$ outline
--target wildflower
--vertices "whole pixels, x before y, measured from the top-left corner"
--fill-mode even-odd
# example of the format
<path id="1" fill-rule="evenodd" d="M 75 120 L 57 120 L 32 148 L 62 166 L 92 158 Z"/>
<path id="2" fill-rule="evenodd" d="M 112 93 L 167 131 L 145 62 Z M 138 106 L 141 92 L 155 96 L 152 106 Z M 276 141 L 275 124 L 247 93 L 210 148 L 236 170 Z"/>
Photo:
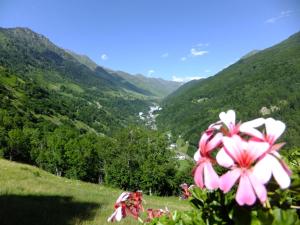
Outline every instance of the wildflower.
<path id="1" fill-rule="evenodd" d="M 219 178 L 212 165 L 215 161 L 211 155 L 211 152 L 217 147 L 221 144 L 223 134 L 219 133 L 218 133 L 213 136 L 214 132 L 212 130 L 204 132 L 199 142 L 199 148 L 197 152 L 195 153 L 194 158 L 197 163 L 197 166 L 195 170 L 194 177 L 194 178 L 196 185 L 202 188 L 206 187 L 208 189 L 214 189 L 218 188 L 219 182 Z"/>
<path id="2" fill-rule="evenodd" d="M 130 197 L 130 193 L 128 192 L 123 192 L 118 198 L 114 206 L 115 210 L 113 214 L 106 220 L 109 222 L 120 221 L 121 219 L 126 217 L 126 200 Z"/>
<path id="3" fill-rule="evenodd" d="M 239 205 L 250 205 L 254 204 L 257 197 L 263 203 L 267 198 L 267 193 L 266 189 L 264 185 L 260 180 L 261 172 L 253 169 L 253 165 L 258 158 L 265 152 L 268 150 L 269 145 L 265 142 L 261 142 L 253 141 L 249 140 L 248 142 L 244 141 L 241 137 L 237 135 L 233 135 L 232 137 L 224 137 L 223 140 L 224 148 L 217 154 L 217 160 L 219 164 L 225 167 L 230 167 L 229 171 L 220 177 L 220 188 L 225 194 L 229 191 L 239 178 L 239 184 L 236 196 L 236 200 Z M 219 157 L 221 153 L 225 157 Z M 227 157 L 225 153 L 228 155 Z"/>
<path id="4" fill-rule="evenodd" d="M 254 170 L 260 171 L 261 175 L 260 178 L 261 182 L 266 183 L 270 180 L 272 174 L 279 185 L 282 189 L 287 188 L 290 184 L 290 178 L 291 172 L 287 166 L 282 159 L 278 151 L 284 144 L 284 143 L 275 144 L 276 140 L 281 136 L 285 129 L 285 124 L 279 120 L 275 120 L 272 118 L 264 119 L 260 118 L 255 120 L 247 122 L 241 125 L 240 130 L 245 133 L 252 136 L 255 140 L 269 143 L 269 149 L 260 157 L 258 162 Z M 260 126 L 263 124 L 265 124 L 266 131 L 265 134 L 262 133 L 255 128 Z M 268 165 L 267 167 L 264 165 Z"/>
<path id="5" fill-rule="evenodd" d="M 130 213 L 134 216 L 135 219 L 138 219 L 140 210 L 144 211 L 144 209 L 142 205 L 142 192 L 140 191 L 136 191 L 138 192 L 134 192 L 130 193 L 130 196 L 126 205 L 129 212 Z"/>
<path id="6" fill-rule="evenodd" d="M 276 140 L 281 136 L 285 129 L 285 125 L 282 121 L 274 120 L 273 118 L 269 118 L 265 120 L 266 134 L 261 137 L 257 136 L 256 137 L 258 140 L 267 142 L 269 145 L 268 151 L 260 157 L 260 159 L 256 166 L 255 170 L 261 171 L 261 181 L 265 183 L 268 182 L 273 173 L 274 178 L 279 185 L 282 189 L 287 188 L 290 184 L 290 180 L 291 172 L 287 166 L 282 159 L 278 151 L 284 144 L 284 143 L 275 144 Z M 266 168 L 265 165 L 269 165 Z"/>
<path id="7" fill-rule="evenodd" d="M 194 187 L 193 186 L 192 184 L 189 188 L 188 184 L 184 183 L 180 185 L 180 186 L 182 190 L 182 194 L 180 198 L 181 199 L 188 199 L 191 195 L 190 188 Z"/>
<path id="8" fill-rule="evenodd" d="M 140 210 L 144 210 L 142 204 L 142 194 L 141 190 L 136 192 L 124 192 L 120 195 L 115 204 L 114 209 L 115 207 L 115 212 L 109 217 L 107 221 L 109 222 L 120 221 L 121 219 L 126 217 L 129 212 L 135 219 L 138 219 Z"/>
<path id="9" fill-rule="evenodd" d="M 151 209 L 147 209 L 147 220 L 146 218 L 145 222 L 150 222 L 153 220 L 151 219 L 158 218 L 164 215 L 169 215 L 170 217 L 170 213 L 168 209 L 166 208 L 165 210 L 161 209 L 153 209 L 149 208 Z"/>

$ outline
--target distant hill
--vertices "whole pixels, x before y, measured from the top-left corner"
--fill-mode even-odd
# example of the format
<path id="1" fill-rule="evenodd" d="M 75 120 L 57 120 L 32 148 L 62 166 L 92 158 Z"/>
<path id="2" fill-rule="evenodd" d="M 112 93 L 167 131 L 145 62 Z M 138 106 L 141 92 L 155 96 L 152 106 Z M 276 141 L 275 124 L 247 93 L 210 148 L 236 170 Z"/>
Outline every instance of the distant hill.
<path id="1" fill-rule="evenodd" d="M 155 96 L 160 97 L 165 97 L 167 96 L 173 92 L 183 84 L 184 83 L 178 82 L 165 80 L 160 78 L 157 78 L 147 77 L 140 74 L 134 75 L 129 74 L 125 72 L 119 71 L 111 71 L 110 73 L 121 77 L 138 87 L 139 87 L 150 92 Z"/>
<path id="2" fill-rule="evenodd" d="M 193 81 L 184 85 L 164 100 L 160 114 L 157 118 L 158 125 L 162 129 L 170 130 L 176 135 L 182 135 L 185 139 L 190 141 L 195 148 L 201 133 L 206 129 L 209 124 L 218 120 L 218 114 L 222 111 L 226 111 L 232 109 L 236 110 L 238 120 L 246 121 L 258 117 L 272 117 L 284 121 L 287 125 L 287 130 L 284 135 L 283 140 L 287 142 L 287 147 L 300 147 L 300 33 L 297 33 L 286 40 L 270 48 L 248 55 L 214 76 L 198 81 Z"/>
<path id="3" fill-rule="evenodd" d="M 154 96 L 160 98 L 165 97 L 174 91 L 183 84 L 179 82 L 170 81 L 158 78 L 153 78 L 144 76 L 140 74 L 134 75 L 121 71 L 115 71 L 111 69 L 102 67 L 98 65 L 87 56 L 78 54 L 69 50 L 65 50 L 69 53 L 80 62 L 88 67 L 93 70 L 97 69 L 109 73 L 111 77 L 124 83 L 128 82 L 129 83 L 143 90 L 142 92 L 147 95 Z"/>

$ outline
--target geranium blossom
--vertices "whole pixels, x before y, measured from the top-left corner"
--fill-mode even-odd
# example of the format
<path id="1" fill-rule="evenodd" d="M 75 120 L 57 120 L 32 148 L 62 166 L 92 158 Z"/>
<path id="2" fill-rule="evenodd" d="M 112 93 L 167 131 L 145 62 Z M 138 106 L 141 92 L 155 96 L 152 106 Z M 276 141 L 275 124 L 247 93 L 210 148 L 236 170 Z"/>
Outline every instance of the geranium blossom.
<path id="1" fill-rule="evenodd" d="M 115 210 L 111 216 L 106 220 L 109 222 L 120 221 L 121 219 L 126 217 L 126 201 L 130 196 L 130 192 L 123 192 L 118 198 L 114 206 Z"/>
<path id="2" fill-rule="evenodd" d="M 277 182 L 281 188 L 287 188 L 290 184 L 290 178 L 291 172 L 286 165 L 282 159 L 281 161 L 281 157 L 278 151 L 284 144 L 284 143 L 275 144 L 276 140 L 281 136 L 285 129 L 285 125 L 282 121 L 274 120 L 273 118 L 269 118 L 265 120 L 266 134 L 262 136 L 256 135 L 255 137 L 261 141 L 266 141 L 269 145 L 268 151 L 260 157 L 260 161 L 257 164 L 255 170 L 260 171 L 262 175 L 260 180 L 265 183 L 268 182 L 272 174 Z M 266 168 L 265 165 L 269 165 Z"/>
<path id="3" fill-rule="evenodd" d="M 218 188 L 219 182 L 219 178 L 217 174 L 213 168 L 212 163 L 214 160 L 211 155 L 211 152 L 218 146 L 219 146 L 222 140 L 222 134 L 218 133 L 214 135 L 214 132 L 210 130 L 211 131 L 204 132 L 199 142 L 199 148 L 197 152 L 195 153 L 194 158 L 196 162 L 197 160 L 197 166 L 195 170 L 194 176 L 194 180 L 197 186 L 201 187 L 202 188 L 206 187 L 208 189 L 214 189 Z"/>
<path id="4" fill-rule="evenodd" d="M 255 172 L 253 169 L 253 165 L 258 158 L 265 152 L 268 150 L 269 145 L 265 142 L 250 141 L 246 142 L 241 137 L 237 135 L 233 135 L 232 137 L 224 137 L 223 140 L 224 147 L 219 152 L 217 156 L 217 160 L 219 164 L 225 167 L 231 167 L 229 171 L 220 177 L 220 189 L 227 193 L 232 187 L 236 182 L 239 178 L 239 184 L 236 196 L 236 200 L 240 206 L 245 204 L 250 205 L 255 203 L 257 196 L 261 202 L 265 202 L 267 198 L 267 192 L 265 187 L 263 183 L 259 180 L 260 175 L 260 171 Z"/>
<path id="5" fill-rule="evenodd" d="M 187 199 L 191 196 L 191 192 L 190 191 L 194 186 L 195 185 L 191 185 L 189 188 L 189 185 L 185 183 L 181 184 L 180 186 L 182 190 L 182 193 L 180 197 L 180 199 Z"/>
<path id="6" fill-rule="evenodd" d="M 133 215 L 135 219 L 138 219 L 140 210 L 144 211 L 144 209 L 142 205 L 142 191 L 136 191 L 138 192 L 134 192 L 130 193 L 130 196 L 126 204 L 128 211 Z"/>
<path id="7" fill-rule="evenodd" d="M 141 190 L 136 192 L 123 192 L 118 198 L 114 206 L 115 210 L 113 214 L 109 217 L 107 221 L 109 222 L 120 221 L 121 219 L 126 217 L 129 212 L 135 219 L 138 219 L 140 210 L 144 211 L 142 204 L 142 194 Z"/>
<path id="8" fill-rule="evenodd" d="M 147 209 L 147 219 L 143 222 L 151 222 L 154 218 L 158 218 L 164 215 L 166 215 L 170 216 L 170 213 L 168 209 L 166 208 L 165 210 L 161 209 L 153 209 L 149 208 L 151 209 Z"/>

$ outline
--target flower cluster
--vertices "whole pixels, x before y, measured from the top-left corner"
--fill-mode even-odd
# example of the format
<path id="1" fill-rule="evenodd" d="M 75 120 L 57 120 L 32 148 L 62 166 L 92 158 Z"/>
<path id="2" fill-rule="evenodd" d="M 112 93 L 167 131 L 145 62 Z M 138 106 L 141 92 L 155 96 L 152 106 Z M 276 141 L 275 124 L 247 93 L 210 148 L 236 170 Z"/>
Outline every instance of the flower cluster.
<path id="1" fill-rule="evenodd" d="M 115 210 L 111 216 L 109 217 L 107 221 L 110 222 L 119 221 L 123 218 L 125 218 L 128 214 L 133 216 L 136 219 L 140 218 L 139 217 L 140 210 L 144 211 L 142 204 L 142 194 L 141 190 L 136 192 L 123 192 L 118 198 L 114 206 Z"/>
<path id="2" fill-rule="evenodd" d="M 154 218 L 158 218 L 163 216 L 165 215 L 170 217 L 171 215 L 168 209 L 166 208 L 165 210 L 161 209 L 147 209 L 147 219 L 143 222 L 149 223 L 147 222 L 151 222 Z"/>
<path id="3" fill-rule="evenodd" d="M 267 200 L 267 192 L 265 184 L 271 179 L 272 175 L 281 188 L 287 188 L 290 184 L 290 178 L 291 172 L 282 159 L 278 151 L 285 143 L 275 143 L 285 129 L 285 123 L 271 118 L 260 118 L 243 123 L 236 123 L 236 116 L 234 110 L 220 113 L 220 121 L 210 125 L 200 138 L 198 151 L 194 155 L 197 165 L 194 171 L 194 178 L 195 184 L 201 188 L 206 188 L 211 190 L 219 188 L 225 193 L 229 192 L 236 182 L 239 182 L 237 190 L 236 199 L 239 205 L 253 205 L 258 197 L 262 204 Z M 219 177 L 213 166 L 217 164 L 228 169 L 226 173 Z M 261 127 L 265 128 L 263 132 L 258 129 Z"/>
<path id="4" fill-rule="evenodd" d="M 164 215 L 170 216 L 171 215 L 168 209 L 166 208 L 165 210 L 161 209 L 147 209 L 147 218 L 144 222 L 140 217 L 140 211 L 144 211 L 144 209 L 142 205 L 142 194 L 141 190 L 136 192 L 123 192 L 118 198 L 114 206 L 115 210 L 111 216 L 106 220 L 109 222 L 120 221 L 128 215 L 132 215 L 134 218 L 139 220 L 139 221 L 147 223 L 152 221 L 154 218 L 158 218 Z"/>
<path id="5" fill-rule="evenodd" d="M 194 186 L 194 185 L 189 186 L 188 184 L 184 183 L 180 185 L 181 189 L 182 189 L 182 193 L 181 194 L 180 199 L 183 200 L 187 199 L 192 195 L 190 191 Z"/>

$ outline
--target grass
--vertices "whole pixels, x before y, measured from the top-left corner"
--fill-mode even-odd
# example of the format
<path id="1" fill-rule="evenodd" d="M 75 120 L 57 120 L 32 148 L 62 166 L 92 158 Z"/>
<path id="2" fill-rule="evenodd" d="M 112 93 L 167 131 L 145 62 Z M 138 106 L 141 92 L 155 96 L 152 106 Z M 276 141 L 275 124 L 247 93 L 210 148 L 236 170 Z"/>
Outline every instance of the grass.
<path id="1" fill-rule="evenodd" d="M 79 225 L 102 225 L 109 224 L 105 221 L 113 211 L 113 204 L 121 192 L 121 190 L 108 187 L 102 185 L 92 184 L 74 180 L 58 177 L 32 166 L 0 159 L 0 218 L 2 225 L 30 224 L 31 225 L 67 225 L 72 224 Z M 166 206 L 171 210 L 188 210 L 189 206 L 187 202 L 181 201 L 176 197 L 167 197 L 145 196 L 144 208 L 163 208 Z M 138 224 L 138 222 L 131 218 L 126 218 L 117 224 L 124 225 L 129 225 Z"/>

